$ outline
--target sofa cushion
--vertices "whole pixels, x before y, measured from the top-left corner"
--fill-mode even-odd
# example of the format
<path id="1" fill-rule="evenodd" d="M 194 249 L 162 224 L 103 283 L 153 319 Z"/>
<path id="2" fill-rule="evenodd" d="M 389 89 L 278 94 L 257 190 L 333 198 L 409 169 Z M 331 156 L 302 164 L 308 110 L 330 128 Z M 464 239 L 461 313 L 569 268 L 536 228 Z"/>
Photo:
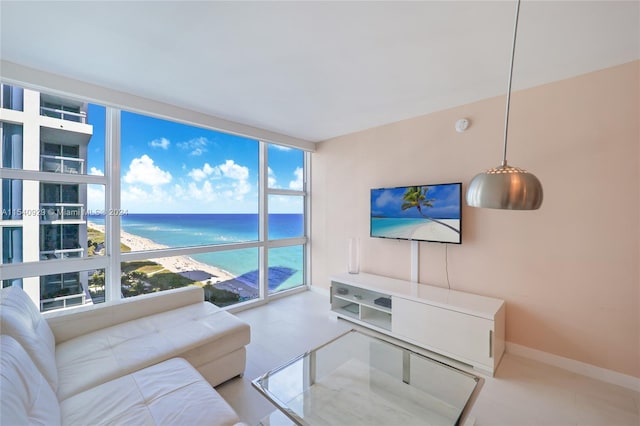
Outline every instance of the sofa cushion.
<path id="1" fill-rule="evenodd" d="M 47 322 L 27 294 L 20 287 L 8 287 L 0 290 L 0 313 L 1 333 L 12 337 L 19 342 L 55 392 L 58 386 L 58 377 L 55 356 L 55 340 Z"/>
<path id="2" fill-rule="evenodd" d="M 65 424 L 72 425 L 122 424 L 191 425 L 232 425 L 239 421 L 235 412 L 226 402 L 204 379 L 198 372 L 183 359 L 174 358 L 97 386 L 61 401 L 62 418 Z"/>
<path id="3" fill-rule="evenodd" d="M 7 335 L 1 335 L 0 343 L 0 425 L 16 425 L 39 424 L 55 425 L 61 423 L 60 409 L 56 395 L 46 379 L 31 359 L 23 347 L 13 338 Z"/>
<path id="4" fill-rule="evenodd" d="M 196 355 L 201 355 L 200 347 L 207 345 L 211 348 L 207 359 L 213 359 L 231 352 L 249 343 L 250 337 L 249 325 L 234 316 L 209 303 L 202 302 L 195 304 L 126 322 L 74 338 L 56 346 L 56 358 L 59 378 L 58 397 L 62 400 L 90 388 L 149 366 L 177 356 L 189 358 L 190 352 Z"/>
<path id="5" fill-rule="evenodd" d="M 172 310 L 204 301 L 204 290 L 194 285 L 145 294 L 132 297 L 122 298 L 95 304 L 87 304 L 80 306 L 74 306 L 72 312 L 65 310 L 54 310 L 46 312 L 45 317 L 54 335 L 56 345 L 84 334 L 88 334 L 97 330 L 158 313 Z"/>

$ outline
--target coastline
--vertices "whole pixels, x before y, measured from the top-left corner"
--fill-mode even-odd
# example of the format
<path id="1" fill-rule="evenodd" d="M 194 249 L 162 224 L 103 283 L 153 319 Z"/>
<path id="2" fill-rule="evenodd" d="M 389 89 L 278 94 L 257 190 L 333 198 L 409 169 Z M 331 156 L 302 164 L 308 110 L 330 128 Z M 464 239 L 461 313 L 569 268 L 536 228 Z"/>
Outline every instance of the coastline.
<path id="1" fill-rule="evenodd" d="M 460 235 L 454 231 L 435 222 L 429 222 L 429 223 L 419 226 L 413 229 L 411 236 L 412 239 L 429 240 L 434 240 L 454 243 L 458 241 Z M 442 222 L 454 227 L 460 230 L 460 220 L 453 220 L 443 219 Z"/>
<path id="2" fill-rule="evenodd" d="M 423 240 L 434 240 L 454 243 L 458 241 L 459 234 L 452 230 L 433 221 L 427 221 L 427 223 L 413 224 L 399 224 L 389 228 L 385 229 L 385 234 L 391 238 L 395 238 Z M 460 230 L 460 219 L 441 219 L 441 222 Z"/>
<path id="3" fill-rule="evenodd" d="M 175 257 L 155 258 L 148 259 L 159 264 L 169 271 L 189 278 L 190 273 L 201 271 L 211 277 L 195 281 L 204 286 L 209 280 L 215 288 L 226 290 L 239 294 L 242 299 L 249 299 L 258 297 L 259 292 L 257 288 L 237 280 L 235 275 L 220 268 L 204 263 L 198 261 L 188 256 L 173 256 Z M 146 251 L 170 248 L 169 246 L 159 244 L 147 238 L 141 237 L 121 230 L 120 242 L 128 246 L 133 251 Z M 105 234 L 105 226 L 96 224 L 91 222 L 87 222 L 87 227 Z"/>

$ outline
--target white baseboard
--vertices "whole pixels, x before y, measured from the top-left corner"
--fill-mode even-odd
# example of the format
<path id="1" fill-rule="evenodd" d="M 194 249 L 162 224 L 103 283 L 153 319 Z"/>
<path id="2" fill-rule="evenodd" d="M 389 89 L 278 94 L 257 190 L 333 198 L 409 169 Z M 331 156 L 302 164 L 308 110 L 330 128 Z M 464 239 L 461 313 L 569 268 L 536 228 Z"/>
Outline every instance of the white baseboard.
<path id="1" fill-rule="evenodd" d="M 620 386 L 640 393 L 640 378 L 599 367 L 579 361 L 545 352 L 510 342 L 506 342 L 506 352 L 515 355 L 534 360 L 595 379 Z M 330 294 L 329 289 L 311 285 L 309 289 L 328 298 Z"/>
<path id="2" fill-rule="evenodd" d="M 599 367 L 575 360 L 552 354 L 510 342 L 506 342 L 506 352 L 515 355 L 531 359 L 589 377 L 609 383 L 621 386 L 635 391 L 640 393 L 640 378 Z"/>

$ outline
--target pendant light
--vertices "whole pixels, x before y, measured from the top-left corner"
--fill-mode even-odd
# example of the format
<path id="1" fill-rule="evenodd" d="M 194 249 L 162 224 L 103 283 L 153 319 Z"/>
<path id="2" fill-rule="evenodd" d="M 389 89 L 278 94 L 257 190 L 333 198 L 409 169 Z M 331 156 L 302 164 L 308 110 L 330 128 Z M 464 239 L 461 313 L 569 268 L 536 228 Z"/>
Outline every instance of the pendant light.
<path id="1" fill-rule="evenodd" d="M 520 210 L 535 210 L 541 206 L 543 198 L 542 185 L 535 175 L 519 168 L 507 165 L 506 156 L 511 88 L 515 50 L 520 0 L 517 0 L 510 66 L 507 93 L 505 120 L 503 158 L 501 165 L 476 175 L 469 184 L 466 196 L 466 201 L 469 206 L 484 208 Z"/>

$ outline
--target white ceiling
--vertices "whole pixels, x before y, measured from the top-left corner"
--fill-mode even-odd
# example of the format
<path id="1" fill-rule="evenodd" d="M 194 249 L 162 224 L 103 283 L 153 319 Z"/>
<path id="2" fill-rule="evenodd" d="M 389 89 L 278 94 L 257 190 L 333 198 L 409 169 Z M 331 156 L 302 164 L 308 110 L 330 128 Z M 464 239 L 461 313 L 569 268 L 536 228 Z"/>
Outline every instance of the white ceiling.
<path id="1" fill-rule="evenodd" d="M 138 2 L 18 2 L 0 1 L 0 55 L 3 60 L 310 141 L 318 141 L 505 93 L 515 10 L 514 1 L 332 2 L 182 2 L 168 1 Z M 640 2 L 636 1 L 522 1 L 514 73 L 514 89 L 525 88 L 640 59 Z"/>

